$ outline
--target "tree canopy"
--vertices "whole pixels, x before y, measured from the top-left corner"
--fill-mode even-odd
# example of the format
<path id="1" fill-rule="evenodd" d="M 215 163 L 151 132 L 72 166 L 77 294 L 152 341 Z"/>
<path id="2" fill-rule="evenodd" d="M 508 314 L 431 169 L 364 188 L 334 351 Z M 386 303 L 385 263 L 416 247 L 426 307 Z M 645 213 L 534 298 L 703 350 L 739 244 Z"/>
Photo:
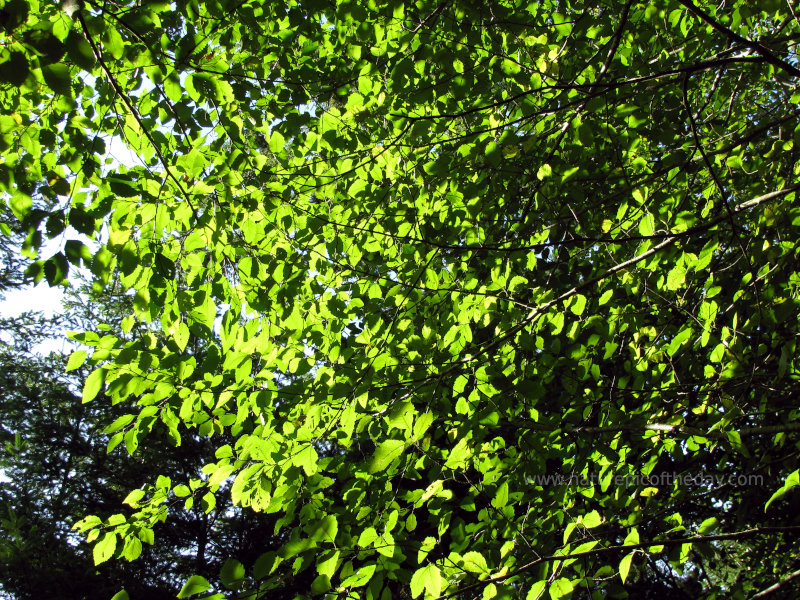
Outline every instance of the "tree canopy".
<path id="1" fill-rule="evenodd" d="M 261 0 L 71 1 L 8 0 L 0 10 L 1 183 L 35 281 L 66 285 L 70 270 L 89 270 L 96 294 L 121 285 L 132 305 L 122 322 L 93 322 L 71 337 L 82 346 L 65 368 L 88 370 L 81 397 L 119 415 L 107 428 L 109 449 L 137 456 L 168 441 L 177 457 L 188 440 L 205 437 L 205 454 L 191 473 L 154 473 L 113 513 L 88 515 L 75 525 L 92 544 L 95 561 L 135 560 L 164 522 L 226 503 L 272 517 L 279 546 L 256 557 L 229 556 L 218 577 L 189 577 L 178 597 L 329 598 L 716 598 L 785 593 L 798 583 L 798 434 L 798 261 L 797 148 L 800 19 L 791 1 L 716 3 L 698 0 L 390 1 Z M 120 164 L 111 151 L 123 143 L 139 157 L 136 165 Z M 54 255 L 39 255 L 46 239 L 62 241 Z"/>
<path id="2" fill-rule="evenodd" d="M 67 317 L 72 328 L 101 319 L 116 325 L 130 310 L 131 298 L 106 288 L 101 296 L 80 286 L 67 292 L 66 317 L 48 318 L 30 311 L 14 318 L 0 318 L 0 381 L 4 395 L 0 407 L 0 471 L 3 479 L 0 489 L 0 597 L 18 600 L 110 598 L 123 587 L 131 597 L 158 600 L 174 598 L 184 581 L 194 574 L 217 578 L 222 565 L 232 554 L 251 563 L 267 548 L 277 548 L 282 542 L 281 536 L 273 534 L 275 515 L 257 514 L 232 504 L 224 497 L 211 511 L 198 506 L 175 515 L 158 529 L 158 542 L 144 547 L 141 555 L 132 565 L 122 561 L 108 561 L 96 566 L 91 546 L 80 543 L 82 536 L 69 528 L 86 514 L 114 514 L 132 487 L 147 482 L 154 472 L 174 478 L 191 476 L 199 471 L 209 450 L 207 437 L 187 435 L 179 449 L 173 449 L 168 439 L 153 436 L 131 459 L 121 448 L 109 454 L 104 429 L 127 412 L 125 405 L 108 406 L 105 402 L 81 404 L 80 391 L 87 369 L 64 373 L 68 354 L 50 351 L 46 356 L 33 350 L 65 331 Z"/>

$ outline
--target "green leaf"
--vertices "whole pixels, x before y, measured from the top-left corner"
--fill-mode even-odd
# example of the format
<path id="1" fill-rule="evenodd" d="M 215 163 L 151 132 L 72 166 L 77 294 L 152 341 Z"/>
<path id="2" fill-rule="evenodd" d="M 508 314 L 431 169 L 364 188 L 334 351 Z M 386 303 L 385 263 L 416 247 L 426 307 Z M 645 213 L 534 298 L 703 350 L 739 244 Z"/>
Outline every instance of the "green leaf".
<path id="1" fill-rule="evenodd" d="M 634 545 L 639 544 L 640 537 L 638 531 L 635 527 L 630 530 L 623 543 L 625 545 Z"/>
<path id="2" fill-rule="evenodd" d="M 376 568 L 376 564 L 368 564 L 370 565 L 365 565 L 359 568 L 357 572 L 343 581 L 340 587 L 343 588 L 354 588 L 366 585 L 374 575 Z"/>
<path id="3" fill-rule="evenodd" d="M 503 482 L 498 488 L 497 491 L 492 499 L 491 504 L 496 508 L 502 508 L 508 504 L 508 499 L 509 487 L 507 482 Z"/>
<path id="4" fill-rule="evenodd" d="M 786 479 L 784 485 L 780 488 L 770 497 L 765 506 L 765 513 L 773 501 L 779 499 L 791 489 L 799 485 L 800 485 L 800 470 L 794 470 Z"/>
<path id="5" fill-rule="evenodd" d="M 655 220 L 652 214 L 647 214 L 640 220 L 638 230 L 641 236 L 649 237 L 653 235 L 655 231 Z"/>
<path id="6" fill-rule="evenodd" d="M 602 519 L 598 511 L 594 510 L 582 516 L 581 523 L 584 527 L 589 529 L 597 527 L 602 524 Z"/>
<path id="7" fill-rule="evenodd" d="M 91 402 L 103 388 L 105 381 L 105 370 L 102 368 L 98 368 L 91 373 L 87 378 L 84 384 L 82 396 L 82 402 L 85 403 Z"/>
<path id="8" fill-rule="evenodd" d="M 411 513 L 406 520 L 406 528 L 409 532 L 415 530 L 417 526 L 417 520 L 416 516 L 412 513 Z"/>
<path id="9" fill-rule="evenodd" d="M 471 551 L 464 554 L 462 558 L 463 562 L 463 568 L 469 572 L 483 574 L 488 574 L 490 571 L 488 567 L 487 562 L 483 555 L 475 551 Z"/>
<path id="10" fill-rule="evenodd" d="M 72 78 L 68 66 L 64 64 L 53 64 L 42 67 L 42 73 L 46 83 L 56 92 L 63 95 L 72 95 L 72 86 L 71 88 Z"/>
<path id="11" fill-rule="evenodd" d="M 744 169 L 744 167 L 741 156 L 735 155 L 731 155 L 726 158 L 726 165 L 731 168 L 738 169 Z"/>
<path id="12" fill-rule="evenodd" d="M 211 585 L 204 577 L 198 575 L 194 575 L 189 578 L 180 591 L 177 596 L 177 598 L 186 598 L 193 595 L 202 593 L 210 589 Z"/>
<path id="13" fill-rule="evenodd" d="M 436 480 L 427 486 L 418 503 L 420 505 L 422 504 L 432 497 L 436 496 L 443 488 L 444 480 Z"/>
<path id="14" fill-rule="evenodd" d="M 494 141 L 489 141 L 484 150 L 485 155 L 487 163 L 493 166 L 498 166 L 502 158 L 502 154 L 499 145 Z M 435 163 L 431 163 L 432 166 Z"/>
<path id="15" fill-rule="evenodd" d="M 273 130 L 270 136 L 270 140 L 269 145 L 270 149 L 273 153 L 277 153 L 281 152 L 284 148 L 285 144 L 285 139 L 282 134 L 278 130 Z"/>
<path id="16" fill-rule="evenodd" d="M 75 31 L 70 31 L 65 41 L 66 48 L 68 56 L 73 63 L 85 70 L 90 70 L 95 66 L 96 60 L 91 47 L 84 37 L 80 35 Z"/>
<path id="17" fill-rule="evenodd" d="M 425 597 L 437 598 L 441 594 L 442 584 L 441 570 L 433 564 L 429 564 L 415 571 L 411 579 L 410 586 L 411 595 L 414 599 L 418 597 L 425 591 Z"/>
<path id="18" fill-rule="evenodd" d="M 547 580 L 541 580 L 534 584 L 527 593 L 526 600 L 540 600 L 543 596 L 548 583 Z"/>
<path id="19" fill-rule="evenodd" d="M 557 578 L 550 586 L 548 590 L 551 598 L 555 600 L 568 596 L 571 594 L 574 588 L 573 584 L 569 579 L 563 578 Z"/>
<path id="20" fill-rule="evenodd" d="M 186 348 L 190 337 L 190 332 L 189 328 L 185 323 L 181 322 L 178 325 L 174 333 L 174 339 L 179 349 L 182 353 Z"/>
<path id="21" fill-rule="evenodd" d="M 334 543 L 337 535 L 338 535 L 338 518 L 334 515 L 328 515 L 322 519 L 316 529 L 313 536 L 316 540 L 325 542 Z"/>
<path id="22" fill-rule="evenodd" d="M 563 544 L 567 545 L 566 544 L 570 538 L 572 533 L 574 532 L 578 525 L 577 521 L 570 521 L 565 527 L 563 535 Z"/>
<path id="23" fill-rule="evenodd" d="M 667 274 L 666 289 L 673 291 L 678 289 L 683 286 L 686 278 L 686 269 L 681 265 L 677 265 Z"/>
<path id="24" fill-rule="evenodd" d="M 18 86 L 24 83 L 30 73 L 30 66 L 27 58 L 22 52 L 11 51 L 6 54 L 6 59 L 0 62 L 0 81 L 14 86 Z"/>
<path id="25" fill-rule="evenodd" d="M 490 600 L 496 597 L 498 593 L 497 587 L 495 583 L 490 583 L 483 589 L 482 600 Z"/>
<path id="26" fill-rule="evenodd" d="M 469 439 L 465 437 L 460 440 L 453 448 L 450 452 L 446 462 L 445 463 L 445 468 L 454 469 L 464 468 L 467 464 L 468 459 L 471 455 L 471 451 L 469 445 Z"/>
<path id="27" fill-rule="evenodd" d="M 700 535 L 705 535 L 716 528 L 720 520 L 716 517 L 710 517 L 705 519 L 698 528 L 697 533 Z"/>
<path id="28" fill-rule="evenodd" d="M 581 144 L 588 146 L 593 146 L 595 138 L 591 125 L 587 123 L 582 123 L 577 130 L 579 140 Z"/>
<path id="29" fill-rule="evenodd" d="M 280 560 L 275 552 L 270 551 L 259 556 L 254 565 L 253 570 L 253 577 L 258 581 L 265 579 L 277 566 L 280 562 Z"/>
<path id="30" fill-rule="evenodd" d="M 29 4 L 24 0 L 9 0 L 0 10 L 0 21 L 5 32 L 9 33 L 24 23 L 28 17 L 29 11 Z"/>
<path id="31" fill-rule="evenodd" d="M 129 596 L 127 592 L 123 589 L 115 594 L 111 599 L 112 600 L 129 600 Z"/>
<path id="32" fill-rule="evenodd" d="M 358 541 L 358 546 L 362 548 L 370 547 L 378 538 L 379 536 L 376 530 L 372 527 L 367 527 L 360 535 Z"/>
<path id="33" fill-rule="evenodd" d="M 552 175 L 552 167 L 548 164 L 542 164 L 539 168 L 536 174 L 537 179 L 542 180 Z"/>
<path id="34" fill-rule="evenodd" d="M 334 551 L 329 551 L 319 555 L 316 564 L 317 572 L 321 575 L 332 577 L 336 571 L 339 561 L 340 553 L 339 549 Z"/>
<path id="35" fill-rule="evenodd" d="M 507 59 L 503 59 L 501 66 L 502 69 L 505 74 L 511 76 L 515 75 L 521 72 L 521 67 L 517 62 Z"/>
<path id="36" fill-rule="evenodd" d="M 117 543 L 117 537 L 115 533 L 111 532 L 106 532 L 95 544 L 93 548 L 93 554 L 94 564 L 97 565 L 107 561 L 113 556 Z"/>
<path id="37" fill-rule="evenodd" d="M 292 463 L 298 466 L 301 466 L 307 475 L 312 475 L 317 472 L 318 468 L 319 455 L 311 444 L 306 444 L 293 456 Z"/>
<path id="38" fill-rule="evenodd" d="M 118 59 L 122 58 L 125 49 L 124 42 L 119 32 L 114 28 L 106 28 L 103 38 L 103 46 L 105 51 L 109 52 L 114 59 Z"/>
<path id="39" fill-rule="evenodd" d="M 58 252 L 44 262 L 44 268 L 45 276 L 49 285 L 52 287 L 61 284 L 66 281 L 69 270 L 69 264 L 66 257 L 62 252 Z"/>
<path id="40" fill-rule="evenodd" d="M 121 556 L 130 562 L 139 558 L 142 552 L 142 543 L 140 539 L 136 537 L 127 537 L 121 551 Z"/>
<path id="41" fill-rule="evenodd" d="M 83 350 L 77 350 L 71 354 L 68 360 L 66 368 L 67 372 L 75 370 L 81 367 L 84 363 L 87 357 L 87 352 Z"/>
<path id="42" fill-rule="evenodd" d="M 391 463 L 400 457 L 405 447 L 405 442 L 398 440 L 386 440 L 378 446 L 370 462 L 368 470 L 370 474 L 375 474 L 387 469 Z"/>
<path id="43" fill-rule="evenodd" d="M 571 312 L 577 316 L 582 315 L 585 309 L 587 301 L 586 297 L 580 294 L 576 294 L 573 298 L 570 308 Z"/>
<path id="44" fill-rule="evenodd" d="M 232 590 L 238 589 L 244 584 L 245 570 L 241 562 L 228 558 L 222 566 L 220 573 L 220 580 L 225 587 Z"/>
<path id="45" fill-rule="evenodd" d="M 673 339 L 670 343 L 667 349 L 667 353 L 671 356 L 675 355 L 675 354 L 686 341 L 690 338 L 692 334 L 692 330 L 688 328 L 685 328 L 678 333 Z"/>
<path id="46" fill-rule="evenodd" d="M 624 584 L 627 579 L 630 571 L 632 562 L 635 552 L 632 552 L 624 557 L 620 562 L 619 567 L 619 574 L 621 579 Z"/>
<path id="47" fill-rule="evenodd" d="M 130 492 L 121 503 L 127 504 L 133 507 L 136 507 L 138 503 L 145 495 L 145 491 L 141 489 L 135 489 Z"/>
<path id="48" fill-rule="evenodd" d="M 127 414 L 119 417 L 112 422 L 104 431 L 106 433 L 113 433 L 121 429 L 133 422 L 136 417 L 134 414 Z"/>

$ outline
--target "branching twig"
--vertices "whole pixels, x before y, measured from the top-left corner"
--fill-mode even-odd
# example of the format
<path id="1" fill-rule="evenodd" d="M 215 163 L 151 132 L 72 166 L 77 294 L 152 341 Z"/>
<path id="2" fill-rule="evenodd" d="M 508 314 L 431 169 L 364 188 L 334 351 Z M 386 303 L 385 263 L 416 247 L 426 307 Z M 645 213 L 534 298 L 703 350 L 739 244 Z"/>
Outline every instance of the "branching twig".
<path id="1" fill-rule="evenodd" d="M 747 39 L 734 32 L 712 17 L 689 0 L 678 0 L 687 10 L 709 25 L 715 30 L 727 36 L 728 38 L 749 48 L 761 56 L 769 63 L 773 65 L 795 77 L 800 77 L 800 70 L 777 56 L 759 42 Z"/>
<path id="2" fill-rule="evenodd" d="M 743 531 L 704 536 L 695 536 L 677 539 L 655 540 L 643 543 L 598 548 L 583 552 L 563 555 L 552 555 L 539 558 L 524 565 L 507 574 L 489 578 L 462 588 L 454 592 L 440 596 L 438 600 L 444 600 L 462 594 L 467 591 L 492 584 L 500 583 L 545 563 L 574 559 L 611 553 L 626 553 L 638 550 L 642 550 L 657 546 L 668 546 L 726 540 L 734 540 L 747 539 L 763 535 L 800 532 L 800 526 L 787 526 L 785 527 L 759 527 Z"/>
<path id="3" fill-rule="evenodd" d="M 103 59 L 102 53 L 93 39 L 82 14 L 78 12 L 78 19 L 85 35 L 101 68 L 106 75 L 110 83 L 129 111 L 137 122 L 140 128 L 155 152 L 165 170 L 168 177 L 173 180 L 180 192 L 183 196 L 196 217 L 197 213 L 196 209 L 192 203 L 187 192 L 174 174 L 170 171 L 170 165 L 167 161 L 158 145 L 148 130 L 137 110 L 126 93 L 121 87 Z"/>

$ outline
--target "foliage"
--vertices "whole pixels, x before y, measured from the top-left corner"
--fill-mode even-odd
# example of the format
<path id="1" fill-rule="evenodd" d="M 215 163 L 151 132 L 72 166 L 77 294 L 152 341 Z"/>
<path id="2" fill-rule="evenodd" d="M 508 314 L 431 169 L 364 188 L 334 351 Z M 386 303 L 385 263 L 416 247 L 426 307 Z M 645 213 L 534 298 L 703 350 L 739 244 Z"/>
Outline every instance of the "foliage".
<path id="1" fill-rule="evenodd" d="M 174 598 L 180 587 L 179 579 L 200 571 L 214 580 L 229 553 L 257 558 L 264 545 L 281 543 L 272 533 L 273 525 L 268 518 L 253 519 L 221 498 L 215 509 L 207 513 L 199 507 L 185 511 L 157 529 L 158 537 L 136 548 L 142 556 L 132 564 L 113 561 L 95 566 L 92 551 L 69 526 L 90 512 L 113 518 L 133 486 L 146 483 L 151 473 L 158 472 L 177 478 L 198 473 L 207 440 L 189 437 L 177 452 L 166 440 L 155 438 L 131 461 L 123 448 L 107 454 L 107 436 L 103 430 L 124 412 L 121 407 L 80 403 L 80 390 L 85 374 L 80 369 L 64 375 L 67 357 L 54 351 L 45 357 L 31 350 L 64 330 L 64 318 L 49 319 L 35 313 L 24 313 L 18 318 L 0 320 L 0 334 L 10 341 L 0 343 L 0 383 L 4 392 L 0 408 L 0 441 L 4 450 L 0 458 L 3 480 L 0 486 L 0 595 L 21 600 L 40 598 L 109 598 L 122 587 L 134 598 Z M 71 322 L 102 319 L 118 323 L 120 311 L 131 302 L 106 291 L 105 297 L 95 298 L 84 288 L 81 294 L 73 293 L 66 298 Z"/>
<path id="2" fill-rule="evenodd" d="M 391 597 L 667 597 L 662 588 L 697 597 L 740 597 L 775 584 L 796 567 L 798 387 L 797 136 L 797 44 L 800 22 L 791 5 L 776 0 L 713 5 L 683 0 L 506 2 L 185 0 L 172 2 L 88 1 L 66 11 L 37 0 L 11 0 L 3 7 L 1 181 L 10 207 L 28 230 L 25 251 L 73 229 L 103 242 L 98 251 L 73 240 L 29 269 L 30 276 L 57 284 L 75 267 L 90 267 L 98 290 L 117 278 L 133 297 L 133 310 L 121 325 L 74 334 L 85 347 L 69 360 L 90 369 L 82 399 L 124 409 L 109 441 L 135 457 L 158 439 L 208 438 L 202 477 L 158 478 L 128 498 L 124 518 L 87 517 L 76 525 L 94 545 L 95 559 L 124 558 L 164 520 L 178 517 L 175 498 L 212 512 L 219 496 L 255 513 L 272 515 L 285 543 L 252 562 L 233 556 L 221 571 L 222 589 L 200 575 L 188 579 L 180 596 L 221 593 L 250 598 L 325 595 L 371 599 Z M 707 568 L 727 543 L 772 558 L 744 578 Z M 121 139 L 138 154 L 142 164 L 128 168 L 107 159 L 107 150 Z M 40 195 L 54 203 L 50 210 L 30 208 Z M 675 477 L 717 476 L 690 484 Z"/>

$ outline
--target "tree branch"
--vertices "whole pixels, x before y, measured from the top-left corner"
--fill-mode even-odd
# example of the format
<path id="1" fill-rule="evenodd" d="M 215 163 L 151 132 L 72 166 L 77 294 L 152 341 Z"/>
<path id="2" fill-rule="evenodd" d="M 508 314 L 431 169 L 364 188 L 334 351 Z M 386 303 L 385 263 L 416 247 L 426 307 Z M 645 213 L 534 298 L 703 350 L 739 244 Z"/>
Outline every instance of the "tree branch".
<path id="1" fill-rule="evenodd" d="M 761 56 L 769 63 L 786 72 L 795 77 L 800 77 L 800 70 L 777 56 L 759 42 L 750 40 L 737 34 L 719 22 L 689 0 L 678 0 L 679 4 L 683 5 L 687 10 L 709 25 L 715 30 L 727 36 L 728 38 L 749 48 Z"/>
<path id="2" fill-rule="evenodd" d="M 189 195 L 175 175 L 171 172 L 169 164 L 152 136 L 143 122 L 137 110 L 125 92 L 121 87 L 103 59 L 102 53 L 95 42 L 90 33 L 87 25 L 81 12 L 77 13 L 79 22 L 96 58 L 107 78 L 117 94 L 122 100 L 128 110 L 137 122 L 142 131 L 155 152 L 166 172 L 167 177 L 173 180 L 173 181 L 195 215 L 197 217 L 197 212 L 189 197 Z"/>
<path id="3" fill-rule="evenodd" d="M 751 596 L 750 600 L 754 600 L 765 597 L 773 592 L 777 591 L 779 589 L 784 586 L 792 580 L 800 576 L 800 570 L 797 570 L 787 576 L 784 580 L 780 581 L 756 594 Z"/>
<path id="4" fill-rule="evenodd" d="M 705 536 L 696 536 L 678 539 L 656 540 L 643 543 L 599 548 L 583 552 L 563 555 L 552 555 L 539 558 L 524 565 L 512 572 L 504 575 L 488 578 L 480 582 L 467 586 L 456 591 L 439 597 L 438 600 L 444 600 L 474 589 L 496 583 L 500 583 L 536 567 L 544 563 L 574 559 L 578 559 L 601 554 L 616 553 L 626 553 L 638 550 L 642 550 L 656 546 L 668 546 L 726 540 L 735 540 L 746 539 L 763 535 L 800 532 L 800 526 L 787 526 L 785 527 L 759 527 L 743 531 Z"/>
<path id="5" fill-rule="evenodd" d="M 560 430 L 566 433 L 579 434 L 583 433 L 588 434 L 615 433 L 626 431 L 653 431 L 691 436 L 700 436 L 713 439 L 726 439 L 726 431 L 705 431 L 695 427 L 658 423 L 649 423 L 651 424 L 639 425 L 596 427 L 591 426 L 585 427 L 578 427 Z M 750 436 L 794 432 L 800 431 L 800 423 L 795 422 L 781 425 L 764 426 L 744 428 L 736 431 L 742 436 Z M 534 425 L 525 425 L 526 428 L 541 431 L 559 431 L 545 425 Z"/>

